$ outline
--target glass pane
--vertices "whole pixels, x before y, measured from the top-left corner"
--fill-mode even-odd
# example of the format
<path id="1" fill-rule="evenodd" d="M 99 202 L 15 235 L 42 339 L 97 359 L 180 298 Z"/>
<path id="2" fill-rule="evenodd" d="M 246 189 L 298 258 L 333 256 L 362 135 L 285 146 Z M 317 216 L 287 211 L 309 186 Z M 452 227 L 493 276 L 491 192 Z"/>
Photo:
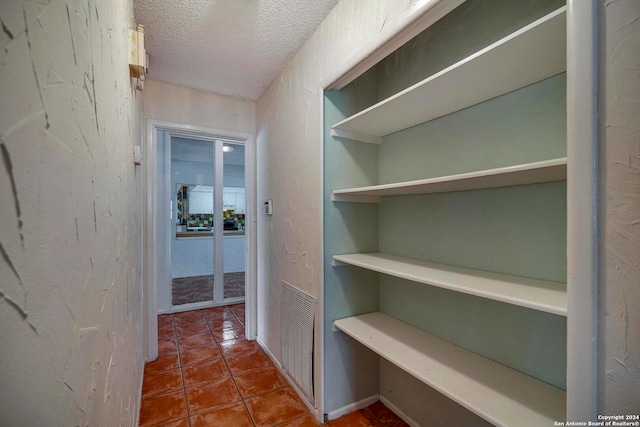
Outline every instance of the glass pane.
<path id="1" fill-rule="evenodd" d="M 223 182 L 223 205 L 222 209 L 224 221 L 223 257 L 224 273 L 224 299 L 244 298 L 245 294 L 245 149 L 244 145 L 225 142 L 223 148 L 224 167 Z"/>
<path id="2" fill-rule="evenodd" d="M 171 184 L 173 204 L 176 208 L 172 224 L 174 228 L 171 243 L 172 306 L 213 300 L 214 249 L 213 224 L 214 146 L 213 142 L 173 137 L 171 141 Z"/>

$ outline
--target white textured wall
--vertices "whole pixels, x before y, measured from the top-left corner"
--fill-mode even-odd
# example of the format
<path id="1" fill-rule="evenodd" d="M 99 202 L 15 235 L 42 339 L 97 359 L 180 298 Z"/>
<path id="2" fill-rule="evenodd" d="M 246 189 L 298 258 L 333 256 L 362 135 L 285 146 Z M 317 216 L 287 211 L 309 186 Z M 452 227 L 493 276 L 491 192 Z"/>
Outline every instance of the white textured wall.
<path id="1" fill-rule="evenodd" d="M 283 280 L 317 298 L 322 293 L 321 272 L 322 261 L 321 206 L 320 196 L 322 187 L 321 174 L 322 143 L 320 138 L 322 121 L 321 97 L 322 93 L 321 83 L 341 65 L 373 39 L 387 26 L 416 11 L 416 2 L 407 0 L 382 0 L 373 2 L 362 0 L 342 0 L 325 19 L 317 30 L 257 101 L 257 119 L 256 132 L 258 156 L 257 174 L 258 190 L 258 203 L 269 198 L 273 200 L 273 215 L 269 217 L 260 214 L 258 224 L 258 275 L 259 339 L 280 360 L 280 289 Z M 318 371 L 315 378 L 322 377 Z"/>
<path id="2" fill-rule="evenodd" d="M 0 425 L 9 426 L 135 425 L 138 415 L 143 363 L 141 319 L 142 312 L 141 273 L 141 173 L 132 163 L 133 146 L 139 144 L 141 95 L 132 90 L 127 64 L 128 30 L 133 25 L 131 0 L 37 1 L 2 0 L 0 8 L 3 30 L 0 34 L 0 169 L 0 342 Z"/>
<path id="3" fill-rule="evenodd" d="M 601 359 L 599 413 L 614 414 L 640 414 L 640 47 L 640 2 L 634 0 L 602 1 L 600 10 L 601 66 L 601 195 L 602 229 L 601 252 L 600 337 Z"/>
<path id="4" fill-rule="evenodd" d="M 191 88 L 156 81 L 148 80 L 145 85 L 144 96 L 144 114 L 146 119 L 152 119 L 190 125 L 237 132 L 255 133 L 255 102 L 239 99 Z M 149 65 L 153 67 L 153 59 Z"/>

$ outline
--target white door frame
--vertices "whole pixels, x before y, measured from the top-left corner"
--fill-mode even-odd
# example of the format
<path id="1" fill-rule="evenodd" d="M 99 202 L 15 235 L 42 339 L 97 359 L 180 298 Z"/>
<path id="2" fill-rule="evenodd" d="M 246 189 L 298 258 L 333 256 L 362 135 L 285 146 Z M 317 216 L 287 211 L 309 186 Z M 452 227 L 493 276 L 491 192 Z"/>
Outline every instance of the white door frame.
<path id="1" fill-rule="evenodd" d="M 157 180 L 158 176 L 156 168 L 158 151 L 157 134 L 161 130 L 194 138 L 210 140 L 219 139 L 242 142 L 245 146 L 245 171 L 246 203 L 245 216 L 247 225 L 245 250 L 246 260 L 246 293 L 245 297 L 246 313 L 245 335 L 248 340 L 255 340 L 257 335 L 257 282 L 256 278 L 257 266 L 257 238 L 256 225 L 257 215 L 256 192 L 256 172 L 255 139 L 253 134 L 190 125 L 186 124 L 147 119 L 146 147 L 143 171 L 145 180 L 144 191 L 145 200 L 143 212 L 144 243 L 143 241 L 145 289 L 143 296 L 146 308 L 144 333 L 147 353 L 146 361 L 156 360 L 158 353 L 157 308 L 157 251 L 156 232 L 158 224 L 158 215 L 156 201 Z"/>

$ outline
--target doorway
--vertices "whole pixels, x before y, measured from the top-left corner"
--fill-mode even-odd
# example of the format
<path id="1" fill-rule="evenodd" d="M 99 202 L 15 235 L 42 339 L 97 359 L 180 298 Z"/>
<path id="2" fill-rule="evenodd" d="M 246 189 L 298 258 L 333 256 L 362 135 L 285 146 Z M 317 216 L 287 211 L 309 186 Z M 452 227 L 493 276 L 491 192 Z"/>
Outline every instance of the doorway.
<path id="1" fill-rule="evenodd" d="M 148 120 L 145 171 L 146 180 L 145 227 L 146 338 L 147 360 L 154 360 L 157 355 L 157 315 L 246 302 L 246 339 L 255 339 L 257 332 L 256 323 L 255 278 L 256 274 L 255 179 L 254 139 L 252 135 Z"/>
<path id="2" fill-rule="evenodd" d="M 159 291 L 165 297 L 158 303 L 159 310 L 173 312 L 202 307 L 202 302 L 209 306 L 244 302 L 246 269 L 245 238 L 246 223 L 245 152 L 244 142 L 217 140 L 212 141 L 175 136 L 170 133 L 159 141 L 159 162 L 165 162 L 170 179 L 159 176 L 158 194 L 165 192 L 170 199 L 164 210 L 170 221 L 167 227 L 171 266 L 170 277 L 158 281 Z M 221 203 L 214 195 L 222 192 Z"/>

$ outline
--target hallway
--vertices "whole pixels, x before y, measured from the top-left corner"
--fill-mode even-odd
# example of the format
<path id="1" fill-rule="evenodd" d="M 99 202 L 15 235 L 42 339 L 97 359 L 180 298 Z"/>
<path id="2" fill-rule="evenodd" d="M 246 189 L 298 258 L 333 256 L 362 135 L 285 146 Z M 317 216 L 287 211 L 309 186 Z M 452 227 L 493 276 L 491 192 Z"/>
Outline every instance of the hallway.
<path id="1" fill-rule="evenodd" d="M 47 426 L 305 426 L 330 417 L 329 426 L 401 425 L 381 403 L 338 417 L 379 398 L 412 426 L 482 425 L 495 411 L 519 418 L 547 407 L 515 394 L 539 387 L 510 386 L 490 400 L 501 377 L 484 368 L 485 362 L 554 393 L 539 393 L 554 409 L 547 421 L 597 421 L 599 415 L 640 414 L 640 0 L 325 0 L 313 1 L 1 0 L 0 5 L 0 193 L 3 197 L 0 239 L 0 427 Z M 178 221 L 178 184 L 216 187 L 217 246 L 209 235 L 178 236 L 202 225 Z M 313 410 L 297 395 L 280 366 L 288 365 L 290 310 L 306 314 L 303 377 L 316 397 Z M 171 170 L 172 138 L 216 140 L 212 156 L 193 156 L 190 163 L 221 165 L 216 176 L 195 167 Z M 245 268 L 226 268 L 224 213 L 235 203 L 236 216 L 227 235 L 244 253 Z M 225 180 L 225 158 L 238 153 L 245 144 L 244 183 Z M 179 243 L 203 243 L 175 263 L 157 237 Z M 241 305 L 170 314 L 175 303 L 194 304 L 181 309 L 238 303 L 246 286 L 246 324 Z M 198 256 L 208 262 L 206 270 L 174 274 L 170 269 Z M 247 280 L 219 280 L 244 270 Z M 452 369 L 453 354 L 470 356 Z M 301 300 L 287 298 L 288 286 L 301 294 Z M 215 302 L 208 277 L 216 271 Z M 474 417 L 475 422 L 452 422 L 453 417 Z M 171 279 L 188 277 L 174 291 Z M 193 212 L 209 224 L 209 213 Z M 159 183 L 171 190 L 158 197 Z M 492 404 L 485 412 L 474 402 Z"/>
<path id="2" fill-rule="evenodd" d="M 257 342 L 244 340 L 244 303 L 227 307 L 219 307 L 159 316 L 159 358 L 145 366 L 140 419 L 140 426 L 194 427 L 199 426 L 235 427 L 270 426 L 305 427 L 319 425 L 306 406 L 274 366 L 271 360 Z M 381 403 L 377 402 L 369 407 L 345 416 L 328 424 L 335 427 L 347 426 L 398 427 L 407 425 Z"/>

